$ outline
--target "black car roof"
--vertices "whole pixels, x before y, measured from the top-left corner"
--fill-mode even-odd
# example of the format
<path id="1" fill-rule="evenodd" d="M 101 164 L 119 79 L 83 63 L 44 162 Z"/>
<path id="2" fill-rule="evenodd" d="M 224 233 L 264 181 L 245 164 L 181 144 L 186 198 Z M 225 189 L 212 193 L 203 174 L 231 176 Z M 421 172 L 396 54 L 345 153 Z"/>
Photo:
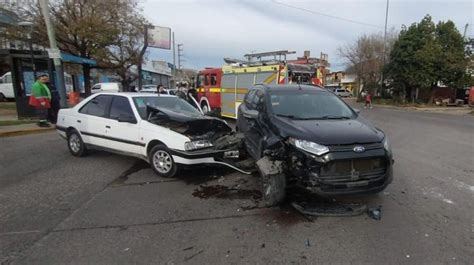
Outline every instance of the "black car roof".
<path id="1" fill-rule="evenodd" d="M 254 87 L 264 87 L 266 90 L 271 91 L 293 91 L 297 90 L 308 91 L 326 91 L 326 90 L 316 86 L 308 85 L 289 84 L 279 85 L 270 85 L 262 84 L 258 84 Z"/>

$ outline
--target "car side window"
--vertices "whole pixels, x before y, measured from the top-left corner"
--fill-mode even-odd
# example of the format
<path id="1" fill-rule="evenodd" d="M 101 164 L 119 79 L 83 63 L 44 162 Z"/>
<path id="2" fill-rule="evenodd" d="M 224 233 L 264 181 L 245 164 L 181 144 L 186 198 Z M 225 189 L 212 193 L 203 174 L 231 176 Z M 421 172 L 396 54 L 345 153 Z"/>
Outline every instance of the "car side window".
<path id="1" fill-rule="evenodd" d="M 210 82 L 211 86 L 217 85 L 217 75 L 215 74 L 211 74 L 210 77 Z"/>
<path id="2" fill-rule="evenodd" d="M 253 108 L 257 110 L 263 110 L 264 100 L 264 95 L 263 91 L 259 90 L 256 90 L 255 96 L 252 103 Z"/>
<path id="3" fill-rule="evenodd" d="M 94 98 L 84 105 L 79 111 L 79 113 L 81 113 L 94 116 L 102 117 L 106 117 L 107 115 L 107 110 L 112 100 L 112 96 L 108 95 L 101 95 Z"/>
<path id="4" fill-rule="evenodd" d="M 247 108 L 252 109 L 253 109 L 252 106 L 253 99 L 255 96 L 255 94 L 256 90 L 250 90 L 247 95 L 245 99 L 245 103 L 247 107 Z"/>
<path id="5" fill-rule="evenodd" d="M 135 117 L 129 101 L 128 98 L 120 96 L 114 96 L 111 104 L 109 118 L 111 119 L 118 120 L 120 116 L 131 117 Z"/>

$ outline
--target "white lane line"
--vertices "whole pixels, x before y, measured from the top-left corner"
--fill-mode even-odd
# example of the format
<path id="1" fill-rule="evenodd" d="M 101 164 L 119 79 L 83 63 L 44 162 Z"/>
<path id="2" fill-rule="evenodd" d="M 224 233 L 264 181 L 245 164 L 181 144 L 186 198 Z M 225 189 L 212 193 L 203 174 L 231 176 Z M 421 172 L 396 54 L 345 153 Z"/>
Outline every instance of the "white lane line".
<path id="1" fill-rule="evenodd" d="M 35 233 L 39 233 L 42 231 L 36 230 L 31 230 L 27 231 L 18 231 L 10 232 L 0 233 L 0 236 L 5 235 L 13 235 L 22 234 Z"/>

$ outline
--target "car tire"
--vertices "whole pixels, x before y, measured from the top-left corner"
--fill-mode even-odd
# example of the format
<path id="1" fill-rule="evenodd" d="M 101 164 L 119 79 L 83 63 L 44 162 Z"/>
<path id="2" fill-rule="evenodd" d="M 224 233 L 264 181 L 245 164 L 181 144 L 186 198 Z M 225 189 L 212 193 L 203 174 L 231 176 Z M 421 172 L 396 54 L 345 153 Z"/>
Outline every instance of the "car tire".
<path id="1" fill-rule="evenodd" d="M 276 206 L 284 200 L 286 191 L 286 177 L 284 173 L 282 161 L 274 161 L 270 160 L 268 156 L 264 156 L 264 157 L 257 161 L 257 168 L 259 173 L 261 177 L 261 184 L 260 188 L 262 195 L 262 200 L 264 205 L 268 207 Z"/>
<path id="2" fill-rule="evenodd" d="M 201 106 L 201 108 L 204 114 L 207 114 L 211 112 L 211 111 L 207 104 L 205 103 L 204 102 Z"/>
<path id="3" fill-rule="evenodd" d="M 151 166 L 156 173 L 158 175 L 162 177 L 169 178 L 173 177 L 177 171 L 177 167 L 171 154 L 170 150 L 164 145 L 159 144 L 153 147 L 149 153 L 148 158 L 149 158 L 149 162 Z"/>
<path id="4" fill-rule="evenodd" d="M 87 149 L 80 135 L 76 130 L 69 132 L 67 135 L 67 141 L 69 150 L 72 155 L 77 157 L 81 157 L 86 155 L 87 153 Z"/>

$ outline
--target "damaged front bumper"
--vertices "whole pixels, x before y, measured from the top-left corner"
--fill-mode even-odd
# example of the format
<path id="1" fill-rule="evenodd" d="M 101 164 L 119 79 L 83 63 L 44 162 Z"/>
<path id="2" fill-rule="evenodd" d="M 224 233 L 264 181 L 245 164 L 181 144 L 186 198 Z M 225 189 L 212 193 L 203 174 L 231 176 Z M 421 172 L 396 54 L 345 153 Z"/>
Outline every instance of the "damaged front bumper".
<path id="1" fill-rule="evenodd" d="M 362 153 L 355 153 L 349 148 L 346 150 L 333 150 L 325 155 L 319 157 L 301 150 L 294 149 L 290 152 L 288 166 L 292 176 L 290 179 L 293 183 L 304 188 L 313 193 L 324 196 L 354 195 L 361 194 L 372 194 L 380 192 L 386 188 L 392 181 L 393 177 L 393 161 L 391 153 L 387 152 L 382 146 L 377 146 Z"/>
<path id="2" fill-rule="evenodd" d="M 241 155 L 239 150 L 231 149 L 221 150 L 217 150 L 210 148 L 209 149 L 193 151 L 185 151 L 174 149 L 171 150 L 172 155 L 175 163 L 179 164 L 188 165 L 211 164 L 217 164 L 226 166 L 231 168 L 242 173 L 250 175 L 252 172 L 245 169 L 239 167 L 238 160 Z"/>

